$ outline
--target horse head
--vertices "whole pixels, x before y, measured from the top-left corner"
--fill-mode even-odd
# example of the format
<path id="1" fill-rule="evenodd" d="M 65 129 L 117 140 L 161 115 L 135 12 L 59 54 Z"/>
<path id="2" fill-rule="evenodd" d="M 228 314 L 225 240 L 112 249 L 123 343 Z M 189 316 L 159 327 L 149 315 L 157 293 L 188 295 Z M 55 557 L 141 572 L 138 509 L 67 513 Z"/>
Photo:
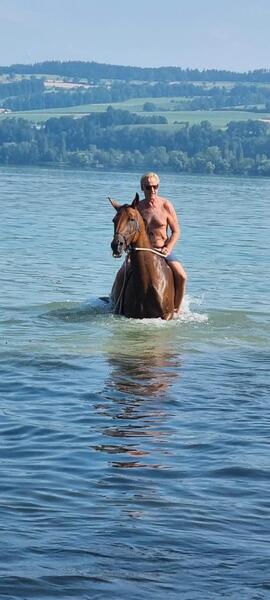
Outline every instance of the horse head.
<path id="1" fill-rule="evenodd" d="M 114 236 L 111 245 L 114 257 L 118 258 L 133 244 L 135 244 L 140 234 L 141 228 L 143 221 L 138 209 L 139 201 L 139 195 L 137 192 L 131 205 L 126 204 L 122 205 L 113 200 L 109 199 L 116 212 L 116 214 L 113 220 L 114 226 Z"/>

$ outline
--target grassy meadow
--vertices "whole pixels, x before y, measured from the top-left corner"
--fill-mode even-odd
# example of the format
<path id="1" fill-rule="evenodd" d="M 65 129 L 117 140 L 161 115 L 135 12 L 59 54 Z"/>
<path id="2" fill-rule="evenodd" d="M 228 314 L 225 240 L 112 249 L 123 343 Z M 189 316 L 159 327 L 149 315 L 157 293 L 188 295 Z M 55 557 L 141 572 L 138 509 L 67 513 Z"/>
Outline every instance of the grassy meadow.
<path id="1" fill-rule="evenodd" d="M 95 112 L 105 112 L 109 105 L 116 109 L 121 109 L 128 110 L 143 116 L 161 115 L 167 118 L 168 125 L 155 125 L 154 127 L 165 129 L 179 128 L 185 123 L 196 124 L 206 120 L 210 122 L 212 126 L 219 128 L 225 128 L 228 122 L 233 121 L 242 121 L 250 119 L 255 120 L 261 119 L 270 120 L 270 113 L 257 113 L 244 110 L 203 110 L 189 111 L 173 110 L 174 105 L 173 100 L 179 104 L 181 99 L 156 98 L 158 99 L 146 98 L 134 99 L 119 103 L 103 104 L 91 104 L 62 108 L 42 110 L 13 112 L 5 114 L 0 114 L 0 119 L 11 118 L 11 117 L 27 119 L 35 123 L 41 123 L 53 117 L 71 116 L 77 118 L 88 115 Z M 145 102 L 151 102 L 157 106 L 157 111 L 153 112 L 147 112 L 143 111 L 143 106 Z"/>
<path id="2" fill-rule="evenodd" d="M 210 122 L 213 127 L 222 128 L 226 128 L 228 122 L 233 121 L 244 121 L 249 119 L 256 120 L 261 119 L 270 120 L 270 113 L 259 113 L 248 111 L 245 106 L 241 111 L 240 107 L 236 110 L 201 110 L 191 111 L 181 110 L 181 104 L 188 100 L 188 98 L 174 97 L 163 97 L 157 98 L 146 97 L 131 99 L 123 102 L 98 104 L 88 104 L 70 107 L 24 111 L 4 113 L 0 113 L 0 119 L 12 118 L 13 117 L 26 119 L 36 124 L 44 122 L 53 117 L 69 116 L 78 118 L 96 112 L 105 112 L 109 105 L 116 109 L 121 109 L 136 113 L 142 116 L 160 115 L 166 117 L 168 124 L 162 125 L 150 125 L 153 127 L 164 130 L 180 129 L 185 123 L 196 124 L 206 120 Z M 191 83 L 206 88 L 210 88 L 216 85 L 228 88 L 233 87 L 238 82 L 203 82 L 200 81 Z M 58 81 L 64 85 L 64 79 L 58 76 L 48 75 L 45 74 L 39 77 L 43 77 L 45 84 L 54 81 Z M 144 111 L 143 107 L 146 102 L 154 104 L 156 108 L 153 112 Z M 6 76 L 0 75 L 0 83 L 13 81 Z M 14 81 L 22 79 L 22 75 L 17 75 L 12 79 Z M 270 84 L 258 84 L 259 87 L 266 87 Z"/>

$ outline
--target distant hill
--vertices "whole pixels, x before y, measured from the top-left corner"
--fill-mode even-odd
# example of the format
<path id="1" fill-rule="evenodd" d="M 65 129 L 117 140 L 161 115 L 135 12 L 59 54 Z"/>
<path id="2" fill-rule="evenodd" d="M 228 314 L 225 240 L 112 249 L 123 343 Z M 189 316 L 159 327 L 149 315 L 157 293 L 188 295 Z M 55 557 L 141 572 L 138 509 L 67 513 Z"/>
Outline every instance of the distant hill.
<path id="1" fill-rule="evenodd" d="M 173 81 L 177 82 L 192 81 L 213 81 L 211 82 L 229 81 L 263 83 L 270 83 L 270 69 L 258 69 L 253 71 L 243 72 L 236 72 L 224 70 L 208 69 L 203 70 L 193 69 L 183 69 L 180 67 L 146 67 L 124 66 L 82 61 L 45 61 L 40 63 L 28 64 L 15 64 L 8 66 L 0 66 L 0 74 L 24 74 L 41 75 L 45 73 L 49 75 L 58 75 L 62 77 L 75 77 L 94 81 L 103 79 L 133 81 L 153 81 L 157 82 L 162 81 Z"/>

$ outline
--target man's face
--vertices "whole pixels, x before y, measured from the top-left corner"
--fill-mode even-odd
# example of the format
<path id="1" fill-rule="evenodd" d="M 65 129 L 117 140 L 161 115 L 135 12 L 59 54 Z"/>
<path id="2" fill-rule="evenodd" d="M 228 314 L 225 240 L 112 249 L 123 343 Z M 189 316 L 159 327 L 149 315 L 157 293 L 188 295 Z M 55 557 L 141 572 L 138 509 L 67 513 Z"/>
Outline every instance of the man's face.
<path id="1" fill-rule="evenodd" d="M 150 200 L 155 198 L 157 195 L 157 193 L 159 185 L 155 177 L 148 177 L 143 183 L 143 190 L 145 194 L 145 198 Z"/>

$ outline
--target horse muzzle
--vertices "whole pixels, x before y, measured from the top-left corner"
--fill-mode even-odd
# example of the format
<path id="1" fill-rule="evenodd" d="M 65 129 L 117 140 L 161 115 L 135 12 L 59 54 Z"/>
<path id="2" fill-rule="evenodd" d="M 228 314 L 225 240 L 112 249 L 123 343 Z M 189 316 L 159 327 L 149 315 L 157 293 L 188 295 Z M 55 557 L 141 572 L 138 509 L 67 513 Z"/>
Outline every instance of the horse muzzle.
<path id="1" fill-rule="evenodd" d="M 120 234 L 116 234 L 113 239 L 111 245 L 113 256 L 114 257 L 116 258 L 120 258 L 125 250 L 126 250 L 126 241 L 124 237 Z"/>

